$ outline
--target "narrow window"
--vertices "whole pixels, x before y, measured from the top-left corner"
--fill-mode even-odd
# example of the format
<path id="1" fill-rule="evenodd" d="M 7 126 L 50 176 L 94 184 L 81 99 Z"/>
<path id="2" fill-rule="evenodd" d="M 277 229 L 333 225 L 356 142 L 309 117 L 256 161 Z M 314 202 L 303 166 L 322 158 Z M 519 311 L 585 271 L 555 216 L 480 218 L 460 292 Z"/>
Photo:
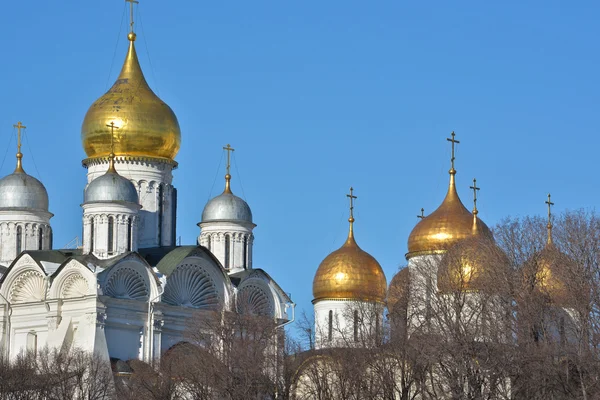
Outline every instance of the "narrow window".
<path id="1" fill-rule="evenodd" d="M 108 247 L 107 252 L 108 250 L 108 255 L 112 255 L 114 247 L 113 241 L 114 239 L 114 217 L 110 216 L 108 220 Z"/>
<path id="2" fill-rule="evenodd" d="M 358 310 L 354 310 L 354 325 L 353 323 L 354 331 L 354 341 L 357 342 L 358 342 Z"/>
<path id="3" fill-rule="evenodd" d="M 163 219 L 163 200 L 164 190 L 163 185 L 159 185 L 158 192 L 158 203 L 157 207 L 158 217 L 158 246 L 162 246 L 162 241 Z"/>
<path id="4" fill-rule="evenodd" d="M 380 332 L 380 325 L 379 316 L 377 313 L 375 316 L 375 338 L 377 342 L 379 342 Z"/>
<path id="5" fill-rule="evenodd" d="M 38 230 L 38 248 L 39 250 L 43 250 L 43 230 L 41 226 Z"/>
<path id="6" fill-rule="evenodd" d="M 94 221 L 94 217 L 92 217 L 90 221 L 90 252 L 93 252 L 94 250 L 95 231 Z"/>
<path id="7" fill-rule="evenodd" d="M 131 218 L 128 219 L 127 236 L 127 251 L 131 251 L 132 250 L 133 230 L 133 219 Z"/>
<path id="8" fill-rule="evenodd" d="M 332 310 L 329 310 L 328 329 L 328 340 L 330 341 L 332 340 L 333 322 L 333 314 Z"/>
<path id="9" fill-rule="evenodd" d="M 247 269 L 248 263 L 247 257 L 248 251 L 248 237 L 246 236 L 244 236 L 243 243 L 243 265 L 244 269 Z"/>
<path id="10" fill-rule="evenodd" d="M 225 255 L 224 260 L 225 268 L 228 269 L 230 268 L 230 235 L 228 234 L 226 235 L 225 236 Z"/>
<path id="11" fill-rule="evenodd" d="M 31 355 L 36 356 L 37 352 L 37 335 L 35 331 L 30 331 L 27 335 L 26 345 L 26 349 L 28 353 L 33 354 Z"/>
<path id="12" fill-rule="evenodd" d="M 212 235 L 208 235 L 207 238 L 207 249 L 210 251 L 212 251 L 211 244 Z"/>
<path id="13" fill-rule="evenodd" d="M 21 253 L 22 249 L 22 228 L 21 226 L 17 226 L 16 235 L 16 253 L 17 255 Z"/>

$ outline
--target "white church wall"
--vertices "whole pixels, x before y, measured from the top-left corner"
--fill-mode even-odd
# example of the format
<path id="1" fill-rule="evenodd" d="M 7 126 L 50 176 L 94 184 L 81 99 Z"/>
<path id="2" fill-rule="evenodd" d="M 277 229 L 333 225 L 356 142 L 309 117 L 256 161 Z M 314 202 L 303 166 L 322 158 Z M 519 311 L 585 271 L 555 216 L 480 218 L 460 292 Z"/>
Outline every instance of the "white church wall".
<path id="1" fill-rule="evenodd" d="M 213 222 L 203 222 L 199 224 L 201 232 L 198 238 L 198 243 L 210 250 L 213 255 L 218 259 L 221 264 L 230 274 L 240 272 L 244 270 L 252 268 L 252 250 L 254 238 L 252 231 L 255 224 L 248 223 L 220 221 Z"/>

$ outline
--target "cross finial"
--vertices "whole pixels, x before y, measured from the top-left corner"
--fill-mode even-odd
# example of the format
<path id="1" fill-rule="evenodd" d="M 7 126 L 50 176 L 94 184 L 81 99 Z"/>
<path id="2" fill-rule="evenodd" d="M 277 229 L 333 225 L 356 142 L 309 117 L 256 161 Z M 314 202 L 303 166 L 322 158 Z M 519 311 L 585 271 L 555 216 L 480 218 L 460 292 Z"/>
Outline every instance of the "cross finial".
<path id="1" fill-rule="evenodd" d="M 425 218 L 424 213 L 424 208 L 421 208 L 421 214 L 416 216 L 418 217 L 416 218 L 423 219 Z"/>
<path id="2" fill-rule="evenodd" d="M 551 194 L 549 193 L 547 197 L 547 201 L 544 203 L 547 204 L 548 212 L 548 220 L 547 225 L 548 235 L 547 242 L 548 244 L 552 244 L 552 226 L 553 228 L 552 221 L 552 215 L 551 208 L 554 204 L 551 200 Z"/>
<path id="3" fill-rule="evenodd" d="M 358 198 L 356 197 L 358 196 L 353 195 L 353 187 L 350 187 L 350 193 L 346 195 L 350 200 L 350 215 L 349 220 L 350 222 L 354 222 L 353 212 L 354 206 L 354 199 Z"/>
<path id="4" fill-rule="evenodd" d="M 231 191 L 230 186 L 231 174 L 230 176 L 231 156 L 232 152 L 236 150 L 229 145 L 231 144 L 227 144 L 223 149 L 227 151 L 227 155 L 226 174 L 225 178 L 226 180 L 226 186 L 225 190 L 226 192 L 230 192 Z"/>
<path id="5" fill-rule="evenodd" d="M 455 141 L 455 136 L 456 136 L 454 131 L 452 131 L 451 136 L 451 138 L 447 138 L 447 141 L 450 141 L 452 144 L 451 150 L 452 148 L 451 157 L 451 173 L 454 173 L 455 171 L 454 165 L 455 157 L 455 144 L 459 144 L 461 142 L 456 140 Z"/>
<path id="6" fill-rule="evenodd" d="M 478 213 L 477 206 L 477 193 L 480 189 L 481 188 L 477 187 L 476 180 L 474 177 L 473 182 L 473 186 L 470 186 L 470 189 L 472 189 L 474 198 L 473 200 L 474 204 L 473 214 L 475 215 Z"/>
<path id="7" fill-rule="evenodd" d="M 22 156 L 21 149 L 22 143 L 21 141 L 22 133 L 21 131 L 27 127 L 23 125 L 21 121 L 20 121 L 16 124 L 12 126 L 17 129 L 17 145 L 18 149 L 16 157 L 17 157 L 17 165 L 15 171 L 16 172 L 24 172 L 23 168 L 22 167 L 22 160 L 23 154 Z"/>
<path id="8" fill-rule="evenodd" d="M 114 151 L 114 131 L 115 129 L 119 129 L 119 127 L 115 125 L 114 121 L 110 121 L 112 123 L 105 125 L 111 129 L 111 151 L 109 155 L 109 172 L 116 172 L 115 168 L 114 167 L 114 160 L 115 156 Z"/>
<path id="9" fill-rule="evenodd" d="M 128 37 L 130 41 L 134 41 L 136 37 L 136 36 L 134 32 L 134 4 L 139 4 L 139 1 L 135 0 L 124 0 L 128 3 L 130 3 L 130 31 L 128 35 Z"/>

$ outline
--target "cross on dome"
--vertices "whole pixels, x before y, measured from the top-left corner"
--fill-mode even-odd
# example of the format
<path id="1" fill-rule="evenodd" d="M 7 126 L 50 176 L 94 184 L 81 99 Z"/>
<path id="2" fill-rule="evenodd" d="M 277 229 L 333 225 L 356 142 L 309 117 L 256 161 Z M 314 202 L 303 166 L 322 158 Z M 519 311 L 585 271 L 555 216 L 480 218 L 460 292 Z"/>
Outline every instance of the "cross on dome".
<path id="1" fill-rule="evenodd" d="M 231 177 L 230 173 L 231 159 L 231 153 L 236 150 L 229 145 L 231 144 L 227 144 L 223 149 L 228 152 L 227 153 L 226 175 L 225 177 L 226 181 L 226 185 L 225 192 L 231 193 L 230 184 Z"/>
<path id="2" fill-rule="evenodd" d="M 416 216 L 418 217 L 416 218 L 423 219 L 425 218 L 424 212 L 424 208 L 421 208 L 421 214 Z"/>
<path id="3" fill-rule="evenodd" d="M 13 127 L 17 129 L 17 147 L 18 149 L 16 157 L 17 157 L 17 165 L 15 171 L 16 172 L 24 172 L 24 171 L 22 167 L 22 157 L 21 148 L 22 144 L 21 139 L 22 135 L 21 133 L 22 129 L 26 129 L 26 128 L 25 124 L 24 126 L 21 121 L 18 121 L 18 123 L 13 125 Z"/>
<path id="4" fill-rule="evenodd" d="M 551 208 L 554 204 L 551 200 L 551 194 L 549 193 L 548 192 L 547 201 L 544 203 L 547 204 L 548 220 L 547 225 L 548 235 L 547 242 L 548 244 L 552 244 L 553 240 L 552 239 L 552 227 L 553 229 L 552 220 L 552 215 Z"/>
<path id="5" fill-rule="evenodd" d="M 473 186 L 470 186 L 470 189 L 472 189 L 474 198 L 473 200 L 474 206 L 473 213 L 475 216 L 478 212 L 477 207 L 477 193 L 480 189 L 478 186 L 477 188 L 476 179 L 475 177 L 473 180 Z"/>
<path id="6" fill-rule="evenodd" d="M 459 144 L 461 142 L 457 140 L 455 140 L 455 136 L 456 136 L 454 131 L 452 131 L 451 136 L 451 138 L 447 138 L 447 141 L 449 141 L 452 143 L 451 150 L 452 148 L 451 157 L 451 173 L 455 173 L 454 163 L 455 159 L 455 144 Z"/>
<path id="7" fill-rule="evenodd" d="M 130 32 L 128 35 L 129 40 L 134 41 L 136 37 L 135 33 L 134 32 L 134 4 L 139 4 L 139 1 L 135 0 L 125 0 L 125 2 L 130 3 Z"/>

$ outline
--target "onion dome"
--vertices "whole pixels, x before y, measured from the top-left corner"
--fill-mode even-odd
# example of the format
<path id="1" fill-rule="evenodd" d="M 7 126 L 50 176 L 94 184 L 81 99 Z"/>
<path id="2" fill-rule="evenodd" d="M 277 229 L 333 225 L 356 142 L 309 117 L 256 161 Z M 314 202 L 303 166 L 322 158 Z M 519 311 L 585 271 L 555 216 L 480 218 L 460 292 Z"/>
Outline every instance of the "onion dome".
<path id="1" fill-rule="evenodd" d="M 313 281 L 313 303 L 320 300 L 333 299 L 339 299 L 360 300 L 385 302 L 387 283 L 383 270 L 377 260 L 358 246 L 354 238 L 353 229 L 354 219 L 351 212 L 348 238 L 341 248 L 328 255 L 319 266 Z"/>
<path id="2" fill-rule="evenodd" d="M 84 204 L 99 202 L 125 202 L 138 204 L 138 193 L 133 183 L 127 179 L 118 174 L 114 167 L 114 154 L 109 154 L 109 168 L 105 174 L 93 180 L 87 187 L 84 192 Z"/>
<path id="3" fill-rule="evenodd" d="M 441 205 L 432 213 L 420 221 L 411 232 L 409 237 L 407 258 L 424 254 L 434 254 L 446 251 L 455 244 L 462 240 L 476 235 L 491 236 L 491 232 L 485 223 L 468 211 L 461 201 L 456 191 L 455 180 L 456 172 L 453 167 L 450 171 L 450 181 L 447 194 Z"/>
<path id="4" fill-rule="evenodd" d="M 155 158 L 174 159 L 180 147 L 181 136 L 179 124 L 175 115 L 171 108 L 158 97 L 147 84 L 139 63 L 134 44 L 136 36 L 132 31 L 128 36 L 129 40 L 129 48 L 123 67 L 117 80 L 107 93 L 94 102 L 88 111 L 83 122 L 81 136 L 84 150 L 89 158 L 106 157 L 111 153 L 111 135 L 105 128 L 112 122 L 118 129 L 118 134 L 115 138 L 114 153 L 118 156 L 138 156 Z"/>
<path id="5" fill-rule="evenodd" d="M 398 272 L 393 278 L 389 286 L 387 297 L 387 305 L 391 315 L 406 313 L 407 306 L 408 306 L 410 282 L 409 268 L 405 267 Z"/>
<path id="6" fill-rule="evenodd" d="M 252 213 L 248 204 L 242 199 L 234 195 L 231 190 L 230 185 L 231 176 L 228 172 L 225 177 L 226 183 L 223 193 L 209 201 L 206 205 L 202 213 L 202 223 L 209 222 L 226 221 L 252 223 Z"/>
<path id="7" fill-rule="evenodd" d="M 473 236 L 460 241 L 449 249 L 444 255 L 438 268 L 437 284 L 440 292 L 445 293 L 459 291 L 480 291 L 505 293 L 509 290 L 510 274 L 508 257 L 504 253 L 489 236 Z"/>
<path id="8" fill-rule="evenodd" d="M 20 143 L 17 155 L 17 164 L 14 172 L 0 180 L 0 210 L 23 209 L 48 212 L 49 203 L 47 190 L 39 180 L 25 173 L 22 166 L 22 159 L 23 155 L 20 151 Z"/>

